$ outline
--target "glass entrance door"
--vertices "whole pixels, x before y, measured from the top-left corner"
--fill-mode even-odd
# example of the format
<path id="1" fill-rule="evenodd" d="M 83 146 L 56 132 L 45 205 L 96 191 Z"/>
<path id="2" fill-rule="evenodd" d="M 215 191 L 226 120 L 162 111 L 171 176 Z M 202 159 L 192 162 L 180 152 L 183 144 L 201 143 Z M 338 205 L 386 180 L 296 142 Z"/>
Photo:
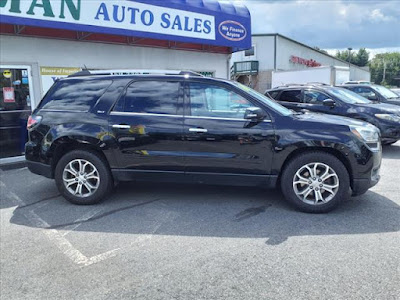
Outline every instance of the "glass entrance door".
<path id="1" fill-rule="evenodd" d="M 26 66 L 0 66 L 0 159 L 20 156 L 24 154 L 24 145 L 27 139 L 27 133 L 26 126 L 27 120 L 32 111 L 31 107 L 32 99 L 32 83 L 30 74 L 30 67 Z"/>

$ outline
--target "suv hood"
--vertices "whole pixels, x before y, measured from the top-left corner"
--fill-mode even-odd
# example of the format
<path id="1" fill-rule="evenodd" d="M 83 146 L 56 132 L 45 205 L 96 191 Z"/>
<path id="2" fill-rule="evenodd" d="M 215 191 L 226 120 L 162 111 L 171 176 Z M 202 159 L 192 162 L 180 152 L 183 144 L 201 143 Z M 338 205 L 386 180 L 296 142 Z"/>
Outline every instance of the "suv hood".
<path id="1" fill-rule="evenodd" d="M 400 106 L 400 97 L 396 97 L 398 98 L 391 98 L 386 100 L 388 104 L 399 106 Z"/>
<path id="2" fill-rule="evenodd" d="M 366 113 L 371 112 L 372 114 L 381 113 L 395 114 L 400 116 L 400 107 L 396 105 L 381 103 L 377 102 L 379 103 L 363 104 L 359 104 L 357 108 L 358 111 L 362 111 Z"/>
<path id="3" fill-rule="evenodd" d="M 325 114 L 321 113 L 307 112 L 303 114 L 296 114 L 295 117 L 300 120 L 303 121 L 317 122 L 330 124 L 337 125 L 342 125 L 346 126 L 353 125 L 363 126 L 367 126 L 370 124 L 369 123 L 362 121 L 342 116 Z"/>

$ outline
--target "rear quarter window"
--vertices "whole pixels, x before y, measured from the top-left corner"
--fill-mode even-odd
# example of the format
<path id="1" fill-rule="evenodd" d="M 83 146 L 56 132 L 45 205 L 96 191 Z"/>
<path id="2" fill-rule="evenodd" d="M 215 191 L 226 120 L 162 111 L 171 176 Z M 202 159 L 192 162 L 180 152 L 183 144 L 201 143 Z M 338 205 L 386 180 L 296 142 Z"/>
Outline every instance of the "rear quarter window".
<path id="1" fill-rule="evenodd" d="M 271 91 L 267 93 L 267 96 L 269 96 L 274 99 L 277 99 L 278 95 L 279 95 L 280 91 Z"/>
<path id="2" fill-rule="evenodd" d="M 75 111 L 87 111 L 91 109 L 102 95 L 103 95 L 112 82 L 111 80 L 70 80 L 66 81 L 61 81 L 54 86 L 51 91 L 43 100 L 40 105 L 40 109 Z"/>

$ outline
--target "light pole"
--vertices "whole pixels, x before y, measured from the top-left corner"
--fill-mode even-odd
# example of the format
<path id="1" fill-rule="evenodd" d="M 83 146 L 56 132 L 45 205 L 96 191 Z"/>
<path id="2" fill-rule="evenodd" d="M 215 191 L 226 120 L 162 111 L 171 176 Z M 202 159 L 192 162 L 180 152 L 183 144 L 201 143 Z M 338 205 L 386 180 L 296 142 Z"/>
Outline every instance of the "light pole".
<path id="1" fill-rule="evenodd" d="M 349 74 L 351 74 L 350 68 L 351 66 L 351 52 L 352 48 L 350 47 L 348 48 L 347 48 L 349 52 L 349 56 L 348 54 L 349 58 L 348 59 L 349 67 Z M 349 78 L 350 80 L 352 79 L 350 78 Z"/>

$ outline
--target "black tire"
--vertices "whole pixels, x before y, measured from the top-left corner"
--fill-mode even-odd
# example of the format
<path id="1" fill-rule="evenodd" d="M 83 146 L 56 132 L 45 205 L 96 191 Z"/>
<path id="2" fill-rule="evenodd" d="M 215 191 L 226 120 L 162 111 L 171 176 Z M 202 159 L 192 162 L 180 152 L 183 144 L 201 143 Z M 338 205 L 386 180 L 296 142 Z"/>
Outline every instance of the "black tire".
<path id="1" fill-rule="evenodd" d="M 281 189 L 286 199 L 299 210 L 308 213 L 325 213 L 330 211 L 337 207 L 341 201 L 347 199 L 350 194 L 350 183 L 349 174 L 343 163 L 337 158 L 335 156 L 324 152 L 317 151 L 313 152 L 309 152 L 296 156 L 290 160 L 283 171 L 281 178 Z M 293 184 L 296 173 L 304 166 L 313 163 L 321 163 L 330 167 L 336 174 L 338 178 L 338 183 L 339 185 L 335 194 L 332 199 L 325 203 L 315 204 L 310 204 L 303 201 L 297 196 Z"/>
<path id="2" fill-rule="evenodd" d="M 74 204 L 83 205 L 90 205 L 98 203 L 104 199 L 109 193 L 112 189 L 113 185 L 113 179 L 109 168 L 107 164 L 101 157 L 101 156 L 92 151 L 82 150 L 74 150 L 67 153 L 59 160 L 55 169 L 55 179 L 57 187 L 61 194 L 70 202 Z M 63 175 L 65 167 L 71 162 L 78 159 L 81 159 L 89 162 L 94 165 L 97 170 L 100 182 L 96 191 L 91 195 L 86 197 L 82 197 L 76 196 L 69 192 L 64 183 L 63 179 Z"/>

